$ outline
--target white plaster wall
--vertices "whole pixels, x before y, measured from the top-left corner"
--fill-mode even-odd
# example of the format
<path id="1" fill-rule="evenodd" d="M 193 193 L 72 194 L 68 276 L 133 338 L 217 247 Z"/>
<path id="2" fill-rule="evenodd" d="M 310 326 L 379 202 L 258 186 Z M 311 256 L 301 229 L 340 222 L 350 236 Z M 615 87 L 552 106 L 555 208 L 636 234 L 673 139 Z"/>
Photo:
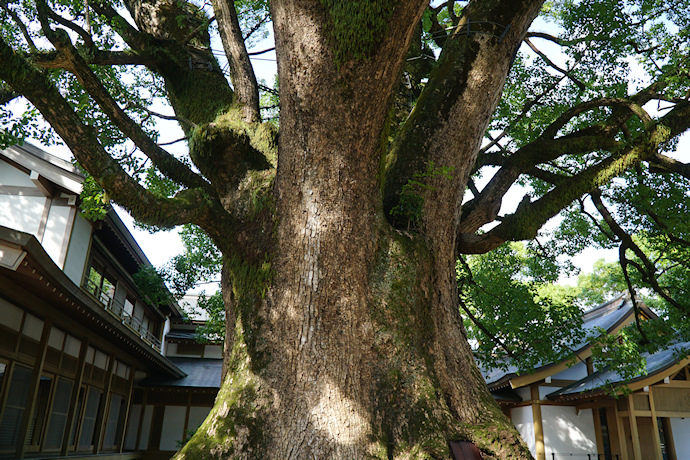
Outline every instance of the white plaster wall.
<path id="1" fill-rule="evenodd" d="M 690 418 L 670 418 L 671 425 L 671 429 L 677 455 L 679 460 L 687 459 L 690 454 Z"/>
<path id="2" fill-rule="evenodd" d="M 74 223 L 64 266 L 64 272 L 75 284 L 80 285 L 83 277 L 89 249 L 92 229 L 91 223 L 79 215 L 77 215 Z"/>
<path id="3" fill-rule="evenodd" d="M 168 343 L 166 349 L 165 356 L 168 356 L 172 357 L 177 356 L 177 343 Z"/>
<path id="4" fill-rule="evenodd" d="M 186 410 L 186 406 L 165 406 L 159 450 L 163 451 L 177 451 L 179 448 L 177 444 L 183 437 Z"/>
<path id="5" fill-rule="evenodd" d="M 45 206 L 46 198 L 40 197 L 13 195 L 0 195 L 0 225 L 35 235 L 37 235 Z"/>
<path id="6" fill-rule="evenodd" d="M 167 343 L 166 338 L 167 334 L 170 332 L 171 328 L 171 322 L 169 318 L 170 317 L 166 317 L 163 328 L 163 337 L 161 350 L 161 354 L 165 356 L 168 356 L 168 346 L 171 345 Z"/>
<path id="7" fill-rule="evenodd" d="M 51 206 L 47 221 L 46 227 L 42 242 L 42 246 L 57 265 L 61 267 L 60 257 L 63 244 L 65 239 L 69 237 L 66 233 L 69 215 L 71 208 L 68 206 Z"/>
<path id="8" fill-rule="evenodd" d="M 561 389 L 560 387 L 548 386 L 541 386 L 537 389 L 539 389 L 539 397 L 541 401 L 548 400 L 548 399 L 547 395 Z"/>
<path id="9" fill-rule="evenodd" d="M 566 406 L 554 406 L 542 405 L 541 410 L 542 414 L 545 450 L 547 458 L 551 458 L 551 453 L 562 454 L 597 454 L 596 438 L 592 413 L 591 409 L 582 410 L 577 413 L 574 407 Z M 557 459 L 561 457 L 556 455 Z"/>
<path id="10" fill-rule="evenodd" d="M 513 423 L 525 442 L 533 456 L 536 454 L 534 427 L 532 412 L 532 407 L 530 406 L 514 408 L 511 411 L 511 418 Z"/>
<path id="11" fill-rule="evenodd" d="M 153 411 L 154 407 L 153 405 L 144 405 L 144 414 L 142 422 L 140 438 L 138 448 L 138 450 L 147 450 L 149 446 L 150 431 L 152 422 Z"/>
<path id="12" fill-rule="evenodd" d="M 582 362 L 579 362 L 557 374 L 552 375 L 552 379 L 575 380 L 579 380 L 587 377 L 587 371 L 586 364 Z"/>
<path id="13" fill-rule="evenodd" d="M 34 187 L 34 186 L 30 179 L 28 174 L 10 165 L 9 163 L 2 161 L 0 164 L 0 185 Z"/>

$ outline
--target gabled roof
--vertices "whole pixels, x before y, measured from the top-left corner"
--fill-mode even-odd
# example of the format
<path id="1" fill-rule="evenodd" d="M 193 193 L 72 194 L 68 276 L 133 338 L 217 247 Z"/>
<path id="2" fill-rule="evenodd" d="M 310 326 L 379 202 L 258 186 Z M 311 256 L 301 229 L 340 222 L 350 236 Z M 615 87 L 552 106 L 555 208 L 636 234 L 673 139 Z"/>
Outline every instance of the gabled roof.
<path id="1" fill-rule="evenodd" d="M 0 150 L 0 155 L 14 163 L 30 171 L 35 171 L 56 185 L 64 189 L 77 195 L 81 193 L 84 177 L 75 165 L 69 162 L 54 156 L 27 142 L 21 145 L 9 146 L 4 150 Z"/>
<path id="2" fill-rule="evenodd" d="M 577 399 L 596 396 L 607 393 L 607 386 L 617 387 L 625 384 L 630 390 L 634 391 L 664 379 L 690 363 L 688 355 L 690 351 L 690 342 L 677 342 L 668 348 L 652 354 L 646 353 L 641 354 L 646 360 L 646 375 L 641 375 L 630 380 L 626 380 L 614 369 L 608 368 L 594 373 L 579 381 L 548 395 L 549 399 L 560 400 Z"/>
<path id="3" fill-rule="evenodd" d="M 585 331 L 585 338 L 577 343 L 571 344 L 570 348 L 575 351 L 577 358 L 583 360 L 591 355 L 591 342 L 587 339 L 597 335 L 597 328 L 605 330 L 609 334 L 615 334 L 624 326 L 631 322 L 634 317 L 634 308 L 629 298 L 621 294 L 617 297 L 585 312 L 582 326 Z M 515 389 L 538 381 L 567 369 L 572 360 L 568 359 L 556 362 L 542 363 L 534 369 L 534 373 L 526 374 L 520 374 L 517 367 L 510 365 L 506 369 L 492 368 L 486 369 L 479 363 L 483 375 L 487 384 L 491 390 L 497 389 L 509 385 Z M 652 318 L 657 316 L 643 304 L 638 306 L 647 317 Z"/>
<path id="4" fill-rule="evenodd" d="M 57 157 L 25 141 L 22 145 L 10 146 L 4 150 L 0 150 L 0 155 L 30 172 L 34 171 L 56 186 L 78 195 L 81 193 L 84 176 L 74 164 Z M 153 266 L 114 209 L 110 208 L 105 217 L 102 225 L 96 227 L 94 234 L 107 246 L 109 250 L 132 275 L 142 266 Z M 165 305 L 176 318 L 182 315 L 179 306 L 175 301 Z"/>

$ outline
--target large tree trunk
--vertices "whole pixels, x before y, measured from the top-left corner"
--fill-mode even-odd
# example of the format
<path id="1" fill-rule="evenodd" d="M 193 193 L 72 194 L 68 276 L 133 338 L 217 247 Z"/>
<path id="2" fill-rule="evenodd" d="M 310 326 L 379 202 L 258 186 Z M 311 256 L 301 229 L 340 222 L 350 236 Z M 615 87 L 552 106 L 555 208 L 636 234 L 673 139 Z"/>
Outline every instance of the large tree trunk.
<path id="1" fill-rule="evenodd" d="M 234 308 L 227 317 L 237 319 L 228 332 L 228 371 L 212 414 L 177 458 L 322 458 L 448 458 L 448 439 L 471 439 L 487 452 L 503 458 L 529 458 L 529 452 L 489 394 L 473 360 L 459 316 L 455 280 L 453 221 L 436 223 L 451 236 L 440 245 L 429 245 L 424 238 L 394 230 L 384 217 L 382 201 L 382 133 L 391 98 L 414 26 L 423 11 L 417 3 L 394 3 L 389 10 L 371 12 L 383 18 L 353 18 L 375 31 L 379 21 L 385 21 L 385 33 L 358 49 L 342 50 L 336 41 L 342 17 L 319 2 L 272 2 L 281 93 L 280 137 L 274 208 L 277 221 L 272 236 L 247 248 L 245 258 L 229 257 L 226 262 L 226 302 Z M 365 59 L 347 61 L 348 53 L 365 53 Z"/>

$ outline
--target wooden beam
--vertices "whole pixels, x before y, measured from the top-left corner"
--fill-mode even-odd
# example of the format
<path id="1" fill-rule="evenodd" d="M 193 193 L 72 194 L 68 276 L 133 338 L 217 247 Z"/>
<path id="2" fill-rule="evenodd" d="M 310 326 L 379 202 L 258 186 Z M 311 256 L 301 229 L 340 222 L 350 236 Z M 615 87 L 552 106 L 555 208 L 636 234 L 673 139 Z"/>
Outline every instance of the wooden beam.
<path id="1" fill-rule="evenodd" d="M 617 406 L 615 405 L 606 408 L 607 420 L 609 431 L 609 439 L 611 444 L 612 454 L 614 457 L 620 460 L 627 460 L 627 447 L 621 418 L 618 414 Z M 615 457 L 617 455 L 620 457 Z"/>
<path id="2" fill-rule="evenodd" d="M 103 391 L 103 408 L 99 413 L 95 424 L 94 431 L 97 435 L 93 448 L 93 454 L 99 454 L 102 447 L 102 443 L 104 439 L 111 402 L 111 391 L 116 359 L 116 354 L 113 353 L 109 355 L 109 362 L 107 372 L 107 382 L 104 390 Z"/>
<path id="3" fill-rule="evenodd" d="M 533 420 L 535 440 L 535 453 L 536 460 L 545 460 L 546 458 L 544 442 L 544 438 L 542 421 L 541 406 L 539 394 L 539 388 L 537 384 L 530 387 L 532 403 Z"/>
<path id="4" fill-rule="evenodd" d="M 119 447 L 119 453 L 122 453 L 124 450 L 124 446 L 126 438 L 127 429 L 131 407 L 133 388 L 135 373 L 135 368 L 129 364 L 130 375 L 128 385 L 128 391 L 126 399 L 125 409 L 125 413 L 123 425 L 123 429 L 118 443 Z"/>
<path id="5" fill-rule="evenodd" d="M 46 197 L 53 197 L 54 191 L 52 184 L 45 177 L 40 175 L 37 171 L 32 170 L 30 174 L 30 179 L 39 191 Z"/>
<path id="6" fill-rule="evenodd" d="M 676 452 L 675 441 L 673 435 L 671 423 L 669 418 L 663 416 L 662 420 L 662 424 L 665 440 L 666 452 L 669 460 L 679 460 Z"/>

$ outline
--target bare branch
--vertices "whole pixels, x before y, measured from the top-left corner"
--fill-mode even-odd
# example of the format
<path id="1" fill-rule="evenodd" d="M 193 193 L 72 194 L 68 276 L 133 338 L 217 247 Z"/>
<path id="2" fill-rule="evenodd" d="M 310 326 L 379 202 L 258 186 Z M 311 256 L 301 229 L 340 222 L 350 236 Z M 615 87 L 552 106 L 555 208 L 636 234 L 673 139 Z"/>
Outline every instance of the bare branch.
<path id="1" fill-rule="evenodd" d="M 586 85 L 580 80 L 572 74 L 572 71 L 567 70 L 560 67 L 554 63 L 529 40 L 529 38 L 525 38 L 524 42 L 539 56 L 540 56 L 545 63 L 567 77 L 576 85 L 583 91 L 586 89 Z"/>
<path id="2" fill-rule="evenodd" d="M 231 80 L 237 96 L 244 106 L 242 112 L 246 122 L 258 122 L 261 118 L 259 106 L 258 86 L 241 31 L 234 3 L 232 0 L 213 0 L 214 11 L 218 22 L 218 27 L 223 45 L 228 61 Z"/>

